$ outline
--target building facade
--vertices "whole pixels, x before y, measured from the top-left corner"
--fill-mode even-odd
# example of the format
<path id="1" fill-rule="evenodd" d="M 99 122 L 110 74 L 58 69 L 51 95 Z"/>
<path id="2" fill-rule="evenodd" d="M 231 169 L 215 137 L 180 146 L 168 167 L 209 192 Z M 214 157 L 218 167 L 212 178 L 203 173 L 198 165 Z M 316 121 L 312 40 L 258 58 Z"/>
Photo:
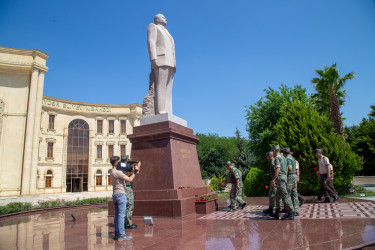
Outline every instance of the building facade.
<path id="1" fill-rule="evenodd" d="M 47 71 L 46 62 L 48 55 L 38 50 L 28 50 L 0 47 L 0 196 L 11 196 L 35 194 L 112 190 L 108 172 L 111 167 L 109 159 L 112 155 L 130 155 L 131 147 L 127 135 L 132 133 L 134 126 L 138 126 L 142 111 L 141 104 L 121 105 L 110 105 L 86 103 L 64 100 L 43 95 L 44 75 Z"/>

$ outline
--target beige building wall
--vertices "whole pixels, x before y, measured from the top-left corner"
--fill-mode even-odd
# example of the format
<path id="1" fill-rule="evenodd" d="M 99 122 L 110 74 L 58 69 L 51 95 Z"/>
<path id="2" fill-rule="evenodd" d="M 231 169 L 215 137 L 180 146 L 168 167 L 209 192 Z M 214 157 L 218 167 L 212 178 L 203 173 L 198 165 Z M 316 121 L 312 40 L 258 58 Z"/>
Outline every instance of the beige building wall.
<path id="1" fill-rule="evenodd" d="M 108 181 L 108 172 L 112 167 L 109 160 L 110 158 L 108 148 L 109 145 L 113 145 L 114 155 L 120 156 L 121 145 L 126 145 L 126 154 L 130 156 L 131 148 L 131 144 L 126 135 L 133 133 L 133 127 L 139 125 L 139 119 L 142 113 L 142 108 L 140 104 L 122 105 L 106 105 L 76 102 L 44 96 L 42 108 L 41 130 L 39 145 L 39 159 L 37 173 L 37 193 L 57 193 L 66 192 L 66 179 L 68 151 L 68 128 L 70 123 L 76 119 L 83 119 L 89 126 L 89 156 L 88 179 L 88 191 L 99 191 L 112 190 L 112 187 Z M 46 187 L 46 175 L 48 170 L 52 170 L 52 187 Z M 97 128 L 97 120 L 103 120 L 103 133 L 98 133 Z M 55 117 L 54 130 L 49 129 L 49 120 L 51 114 Z M 53 142 L 53 157 L 48 157 L 48 142 Z M 102 185 L 96 185 L 97 170 L 101 170 Z M 114 120 L 114 133 L 109 133 L 109 120 Z M 97 145 L 102 145 L 102 158 L 97 158 Z M 126 121 L 126 133 L 121 133 L 121 120 Z"/>
<path id="2" fill-rule="evenodd" d="M 29 188 L 31 180 L 30 172 L 31 174 L 33 151 L 32 149 L 34 141 L 38 139 L 34 132 L 35 120 L 38 119 L 36 104 L 43 97 L 38 95 L 43 88 L 44 80 L 44 75 L 47 70 L 46 61 L 49 55 L 38 50 L 28 50 L 8 48 L 0 46 L 0 196 L 4 196 L 21 195 L 23 186 L 25 195 L 29 193 Z"/>
<path id="3" fill-rule="evenodd" d="M 38 50 L 28 50 L 0 47 L 0 196 L 12 196 L 49 193 L 61 193 L 66 192 L 67 162 L 68 152 L 68 128 L 70 123 L 77 118 L 83 120 L 89 125 L 89 140 L 88 191 L 96 191 L 111 190 L 112 186 L 108 182 L 108 171 L 111 167 L 109 160 L 108 146 L 113 144 L 114 154 L 120 156 L 121 145 L 126 145 L 126 154 L 130 155 L 131 147 L 127 135 L 133 133 L 133 126 L 139 126 L 139 119 L 143 113 L 141 104 L 121 105 L 107 105 L 78 102 L 43 96 L 44 78 L 47 71 L 46 62 L 49 55 Z M 103 120 L 103 133 L 97 133 L 97 120 Z M 48 143 L 53 143 L 53 156 L 48 158 Z M 54 115 L 55 119 L 53 129 L 49 128 L 49 121 L 50 115 Z M 114 120 L 114 133 L 109 133 L 109 120 Z M 97 145 L 102 145 L 102 158 L 97 158 Z M 126 133 L 121 133 L 121 120 L 126 121 Z M 96 185 L 97 176 L 102 178 L 101 185 Z M 47 185 L 46 179 L 51 180 L 51 187 Z M 97 170 L 101 170 L 101 175 L 97 175 Z"/>

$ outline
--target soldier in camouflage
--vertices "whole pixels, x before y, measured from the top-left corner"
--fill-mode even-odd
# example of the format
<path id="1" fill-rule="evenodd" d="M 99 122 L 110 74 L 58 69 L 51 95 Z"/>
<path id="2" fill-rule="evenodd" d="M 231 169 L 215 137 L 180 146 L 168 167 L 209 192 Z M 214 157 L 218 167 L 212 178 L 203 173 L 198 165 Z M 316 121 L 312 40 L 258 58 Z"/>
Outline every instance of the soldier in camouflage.
<path id="1" fill-rule="evenodd" d="M 272 186 L 277 187 L 276 198 L 276 211 L 274 215 L 275 219 L 279 220 L 279 216 L 281 208 L 281 199 L 283 202 L 285 208 L 287 212 L 287 216 L 284 217 L 284 219 L 289 220 L 294 220 L 294 212 L 293 205 L 287 190 L 287 175 L 288 171 L 287 166 L 287 162 L 284 156 L 280 155 L 280 148 L 278 145 L 274 145 L 272 148 L 275 160 L 274 159 L 275 165 L 275 175 L 272 181 Z"/>
<path id="2" fill-rule="evenodd" d="M 126 186 L 126 196 L 127 200 L 126 207 L 125 226 L 126 229 L 133 229 L 137 228 L 137 225 L 132 223 L 132 216 L 134 209 L 134 202 L 133 183 L 131 182 L 125 182 Z M 139 163 L 134 163 L 132 166 L 134 167 L 132 171 L 128 173 L 129 176 L 133 175 L 136 168 L 137 170 L 137 174 L 139 174 L 141 163 L 142 162 L 137 162 Z"/>
<path id="3" fill-rule="evenodd" d="M 126 229 L 133 229 L 137 228 L 137 225 L 132 223 L 132 216 L 134 209 L 134 201 L 133 186 L 132 182 L 126 182 L 126 196 L 127 200 L 126 207 L 125 226 Z"/>
<path id="4" fill-rule="evenodd" d="M 283 151 L 283 156 L 286 158 L 287 162 L 288 173 L 287 176 L 287 190 L 291 198 L 294 210 L 294 216 L 299 216 L 299 204 L 297 188 L 298 179 L 297 174 L 296 165 L 296 161 L 292 155 L 289 153 L 291 153 L 290 148 L 284 148 Z"/>
<path id="5" fill-rule="evenodd" d="M 263 210 L 263 213 L 268 214 L 273 214 L 273 209 L 275 205 L 275 199 L 277 187 L 273 187 L 271 182 L 269 189 L 269 207 L 267 210 Z M 273 152 L 267 152 L 266 155 L 267 159 L 270 163 L 270 172 L 271 180 L 275 179 L 274 178 L 275 173 L 274 160 Z"/>
<path id="6" fill-rule="evenodd" d="M 247 204 L 242 198 L 242 190 L 243 186 L 242 179 L 242 174 L 240 170 L 234 167 L 230 161 L 226 162 L 226 167 L 229 171 L 228 176 L 226 180 L 223 185 L 225 186 L 229 181 L 232 185 L 230 195 L 231 203 L 231 207 L 230 211 L 236 211 L 236 207 L 237 201 L 240 205 L 240 208 L 243 209 Z"/>

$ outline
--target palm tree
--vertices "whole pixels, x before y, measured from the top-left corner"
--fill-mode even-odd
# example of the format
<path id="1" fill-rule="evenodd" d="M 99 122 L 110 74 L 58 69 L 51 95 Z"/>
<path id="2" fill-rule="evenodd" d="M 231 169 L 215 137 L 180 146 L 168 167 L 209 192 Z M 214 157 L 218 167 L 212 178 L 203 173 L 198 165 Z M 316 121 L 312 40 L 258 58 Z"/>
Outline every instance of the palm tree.
<path id="1" fill-rule="evenodd" d="M 324 66 L 324 70 L 316 70 L 316 73 L 320 76 L 311 80 L 317 92 L 311 96 L 313 105 L 316 107 L 319 112 L 328 115 L 330 120 L 333 122 L 336 133 L 343 135 L 342 117 L 340 111 L 340 106 L 344 104 L 346 95 L 346 90 L 342 90 L 346 80 L 350 79 L 355 78 L 354 71 L 340 78 L 340 71 L 336 68 L 337 64 L 335 63 L 329 67 Z"/>
<path id="2" fill-rule="evenodd" d="M 375 105 L 371 105 L 370 108 L 372 109 L 368 115 L 371 117 L 375 118 Z"/>

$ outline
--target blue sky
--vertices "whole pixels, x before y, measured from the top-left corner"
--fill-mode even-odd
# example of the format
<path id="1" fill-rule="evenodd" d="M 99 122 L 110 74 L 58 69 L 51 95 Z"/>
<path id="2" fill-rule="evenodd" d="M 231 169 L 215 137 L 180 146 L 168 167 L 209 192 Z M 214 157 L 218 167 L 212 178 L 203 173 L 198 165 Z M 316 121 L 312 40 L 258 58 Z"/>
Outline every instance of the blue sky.
<path id="1" fill-rule="evenodd" d="M 310 93 L 315 92 L 310 80 L 316 76 L 315 71 L 335 62 L 343 75 L 354 71 L 358 77 L 346 83 L 348 98 L 343 110 L 347 125 L 358 124 L 370 111 L 369 106 L 375 103 L 375 0 L 348 1 L 344 0 L 229 1 L 208 0 L 204 1 L 125 1 L 119 0 L 97 1 L 4 0 L 0 0 L 0 46 L 28 49 L 36 48 L 50 54 L 47 64 L 49 70 L 45 79 L 44 95 L 76 101 L 109 104 L 120 104 L 141 103 L 148 90 L 148 77 L 150 70 L 146 39 L 147 26 L 157 13 L 163 13 L 168 21 L 167 28 L 175 39 L 177 66 L 173 91 L 173 108 L 176 115 L 188 121 L 188 126 L 198 132 L 213 132 L 223 136 L 232 136 L 237 126 L 246 137 L 245 106 L 252 104 L 264 96 L 264 89 L 269 86 L 276 88 L 283 83 L 289 86 L 300 84 Z"/>

